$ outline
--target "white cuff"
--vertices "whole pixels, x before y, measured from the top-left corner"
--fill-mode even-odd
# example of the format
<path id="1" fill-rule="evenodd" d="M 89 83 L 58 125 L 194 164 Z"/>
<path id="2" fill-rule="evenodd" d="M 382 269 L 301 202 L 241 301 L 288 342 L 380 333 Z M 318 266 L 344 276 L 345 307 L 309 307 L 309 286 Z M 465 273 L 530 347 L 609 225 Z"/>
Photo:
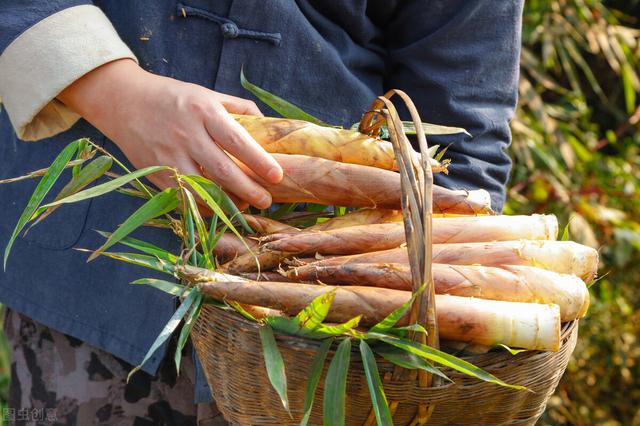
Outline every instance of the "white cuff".
<path id="1" fill-rule="evenodd" d="M 0 97 L 19 138 L 25 140 L 36 140 L 49 137 L 68 129 L 81 117 L 56 99 L 57 95 L 73 82 L 92 70 L 104 64 L 118 59 L 129 58 L 136 60 L 135 56 L 120 38 L 109 20 L 98 7 L 91 5 L 81 5 L 68 8 L 49 16 L 32 26 L 13 41 L 0 56 Z"/>

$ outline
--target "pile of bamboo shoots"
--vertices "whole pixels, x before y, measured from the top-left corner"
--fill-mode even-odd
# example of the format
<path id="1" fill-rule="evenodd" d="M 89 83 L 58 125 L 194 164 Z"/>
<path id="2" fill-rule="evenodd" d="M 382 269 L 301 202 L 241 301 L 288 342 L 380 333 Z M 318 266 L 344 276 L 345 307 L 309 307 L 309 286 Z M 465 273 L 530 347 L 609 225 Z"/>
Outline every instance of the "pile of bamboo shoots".
<path id="1" fill-rule="evenodd" d="M 336 293 L 326 321 L 341 322 L 362 314 L 361 326 L 373 325 L 411 298 L 411 275 L 400 203 L 400 177 L 391 143 L 359 132 L 318 126 L 304 121 L 236 116 L 237 121 L 284 167 L 285 179 L 277 185 L 263 183 L 272 194 L 274 202 L 307 202 L 350 207 L 356 210 L 306 228 L 299 228 L 267 218 L 245 214 L 244 218 L 256 233 L 241 239 L 230 233 L 224 234 L 213 250 L 220 265 L 219 272 L 182 271 L 198 282 L 202 291 L 217 300 L 230 300 L 253 307 L 253 311 L 295 315 L 316 297 L 328 291 Z M 553 215 L 505 216 L 493 214 L 488 193 L 484 190 L 455 191 L 435 186 L 433 193 L 433 277 L 435 286 L 437 317 L 441 339 L 491 346 L 501 344 L 519 348 L 556 351 L 560 346 L 560 323 L 584 317 L 589 304 L 587 284 L 595 278 L 599 257 L 594 249 L 569 241 L 558 241 L 558 223 Z M 446 168 L 434 161 L 433 171 L 445 172 Z"/>

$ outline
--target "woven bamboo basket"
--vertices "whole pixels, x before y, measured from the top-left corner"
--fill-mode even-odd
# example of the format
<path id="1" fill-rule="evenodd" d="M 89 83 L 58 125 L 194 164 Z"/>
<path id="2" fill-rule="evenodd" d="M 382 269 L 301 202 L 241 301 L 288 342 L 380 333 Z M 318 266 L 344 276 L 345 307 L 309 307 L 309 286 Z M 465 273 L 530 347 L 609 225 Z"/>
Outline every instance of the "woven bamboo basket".
<path id="1" fill-rule="evenodd" d="M 516 390 L 477 380 L 447 368 L 442 371 L 454 382 L 442 384 L 425 372 L 403 370 L 380 357 L 376 358 L 395 425 L 533 425 L 543 413 L 548 399 L 554 391 L 566 368 L 577 341 L 578 320 L 562 324 L 560 349 L 556 352 L 528 351 L 513 355 L 505 351 L 493 351 L 463 358 L 508 383 L 526 386 L 529 390 Z M 304 396 L 310 367 L 321 343 L 316 340 L 276 333 L 276 339 L 286 366 L 290 417 L 270 383 L 265 367 L 258 324 L 251 322 L 236 312 L 205 304 L 191 334 L 218 408 L 230 425 L 298 425 L 304 414 Z M 434 287 L 431 275 L 431 194 L 433 180 L 426 156 L 419 165 L 407 154 L 410 147 L 395 109 L 388 99 L 395 94 L 403 98 L 417 127 L 421 121 L 410 99 L 401 91 L 392 91 L 376 100 L 361 122 L 360 131 L 375 134 L 383 123 L 387 125 L 401 168 L 404 221 L 410 255 L 414 291 L 427 282 L 427 290 L 414 300 L 410 320 L 421 324 L 429 331 L 429 338 L 417 332 L 414 339 L 435 347 L 439 345 L 435 313 Z M 369 391 L 361 360 L 356 348 L 352 353 L 347 381 L 346 400 L 346 425 L 375 425 Z M 326 361 L 322 378 L 316 390 L 315 401 L 309 424 L 322 424 L 323 384 L 329 362 Z M 418 135 L 421 151 L 428 152 L 424 135 Z M 329 361 L 334 352 L 328 352 Z"/>

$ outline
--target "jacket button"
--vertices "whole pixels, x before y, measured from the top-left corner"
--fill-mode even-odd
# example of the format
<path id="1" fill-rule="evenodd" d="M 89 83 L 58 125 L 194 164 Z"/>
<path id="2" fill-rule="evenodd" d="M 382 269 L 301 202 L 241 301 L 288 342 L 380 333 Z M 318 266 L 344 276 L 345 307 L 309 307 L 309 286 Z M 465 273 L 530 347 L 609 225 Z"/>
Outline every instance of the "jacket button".
<path id="1" fill-rule="evenodd" d="M 233 23 L 224 23 L 221 27 L 222 32 L 224 37 L 227 38 L 236 38 L 238 35 L 239 30 L 237 25 Z"/>

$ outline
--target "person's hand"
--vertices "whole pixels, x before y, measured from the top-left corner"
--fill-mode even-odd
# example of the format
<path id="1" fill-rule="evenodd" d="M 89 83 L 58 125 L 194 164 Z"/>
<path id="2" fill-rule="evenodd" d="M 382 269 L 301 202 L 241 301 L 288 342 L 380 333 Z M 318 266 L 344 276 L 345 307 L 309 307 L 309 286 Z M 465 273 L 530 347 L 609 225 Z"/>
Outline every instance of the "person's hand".
<path id="1" fill-rule="evenodd" d="M 153 165 L 166 165 L 174 167 L 182 174 L 206 175 L 232 194 L 258 208 L 267 208 L 271 203 L 271 196 L 266 190 L 246 175 L 228 155 L 231 155 L 268 182 L 278 183 L 282 179 L 283 171 L 277 162 L 228 113 L 262 115 L 254 102 L 216 92 L 200 86 L 152 74 L 142 69 L 132 60 L 125 59 L 112 62 L 95 69 L 65 89 L 57 98 L 77 112 L 114 142 L 123 152 L 135 167 L 141 168 Z M 169 173 L 148 176 L 150 180 L 160 188 L 175 185 Z"/>

